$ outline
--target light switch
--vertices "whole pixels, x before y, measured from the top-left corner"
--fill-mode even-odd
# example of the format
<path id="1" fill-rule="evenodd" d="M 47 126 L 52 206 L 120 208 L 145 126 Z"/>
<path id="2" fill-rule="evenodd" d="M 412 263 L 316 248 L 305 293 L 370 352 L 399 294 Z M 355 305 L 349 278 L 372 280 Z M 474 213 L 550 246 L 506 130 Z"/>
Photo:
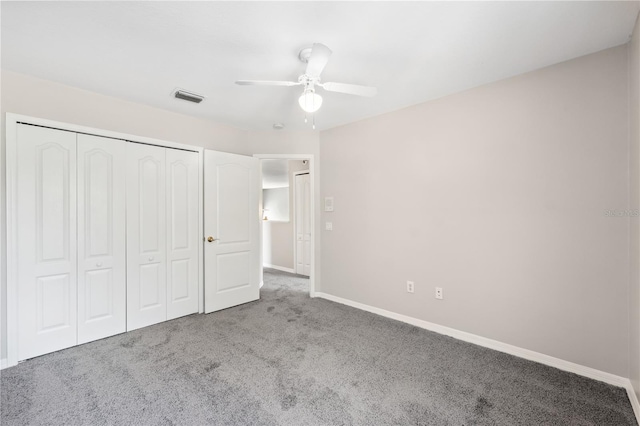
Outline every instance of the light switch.
<path id="1" fill-rule="evenodd" d="M 332 231 L 332 222 L 326 222 L 325 225 L 325 229 L 328 231 Z"/>
<path id="2" fill-rule="evenodd" d="M 325 197 L 325 201 L 324 208 L 325 212 L 333 212 L 334 210 L 334 201 L 333 197 Z"/>

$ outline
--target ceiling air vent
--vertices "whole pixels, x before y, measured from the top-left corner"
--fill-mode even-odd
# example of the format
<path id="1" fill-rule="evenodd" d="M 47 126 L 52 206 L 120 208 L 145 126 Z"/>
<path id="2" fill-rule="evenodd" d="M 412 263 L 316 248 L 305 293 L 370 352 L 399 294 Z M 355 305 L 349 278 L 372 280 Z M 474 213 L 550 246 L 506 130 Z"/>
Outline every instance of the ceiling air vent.
<path id="1" fill-rule="evenodd" d="M 174 92 L 175 99 L 176 98 L 196 103 L 200 103 L 201 102 L 205 99 L 204 96 L 203 96 L 182 90 L 178 89 Z"/>

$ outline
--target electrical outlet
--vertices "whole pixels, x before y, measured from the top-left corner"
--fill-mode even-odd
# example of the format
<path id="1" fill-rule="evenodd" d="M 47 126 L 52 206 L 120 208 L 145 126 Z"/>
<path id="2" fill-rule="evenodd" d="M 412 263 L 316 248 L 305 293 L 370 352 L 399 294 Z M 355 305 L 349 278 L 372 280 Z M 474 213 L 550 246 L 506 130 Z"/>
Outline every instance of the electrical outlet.
<path id="1" fill-rule="evenodd" d="M 435 298 L 438 299 L 442 300 L 443 298 L 443 289 L 439 287 L 436 287 L 435 290 Z"/>
<path id="2" fill-rule="evenodd" d="M 325 225 L 325 230 L 330 231 L 332 231 L 333 227 L 332 229 L 332 222 L 326 222 Z"/>
<path id="3" fill-rule="evenodd" d="M 410 281 L 407 281 L 407 292 L 410 293 L 414 293 L 414 282 Z"/>

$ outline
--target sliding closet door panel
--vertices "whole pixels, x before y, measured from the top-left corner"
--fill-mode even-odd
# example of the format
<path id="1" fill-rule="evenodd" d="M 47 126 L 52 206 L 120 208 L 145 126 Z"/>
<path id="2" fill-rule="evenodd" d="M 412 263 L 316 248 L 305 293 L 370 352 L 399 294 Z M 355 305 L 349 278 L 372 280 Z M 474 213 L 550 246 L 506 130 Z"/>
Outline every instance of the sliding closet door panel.
<path id="1" fill-rule="evenodd" d="M 78 343 L 84 343 L 126 331 L 126 319 L 125 220 L 126 191 L 124 170 L 126 161 L 126 145 L 124 141 L 94 136 L 79 134 L 77 143 L 78 201 Z"/>
<path id="2" fill-rule="evenodd" d="M 17 211 L 18 279 L 18 359 L 23 360 L 75 345 L 77 321 L 76 276 L 77 272 L 76 245 L 76 133 L 25 125 L 17 125 Z"/>
<path id="3" fill-rule="evenodd" d="M 198 312 L 198 246 L 200 239 L 198 233 L 198 169 L 199 157 L 198 153 L 171 149 L 166 149 L 167 169 L 166 173 L 167 203 L 167 308 L 168 320 Z"/>
<path id="4" fill-rule="evenodd" d="M 127 142 L 127 322 L 128 331 L 167 320 L 166 285 L 166 226 L 166 179 L 165 148 Z"/>

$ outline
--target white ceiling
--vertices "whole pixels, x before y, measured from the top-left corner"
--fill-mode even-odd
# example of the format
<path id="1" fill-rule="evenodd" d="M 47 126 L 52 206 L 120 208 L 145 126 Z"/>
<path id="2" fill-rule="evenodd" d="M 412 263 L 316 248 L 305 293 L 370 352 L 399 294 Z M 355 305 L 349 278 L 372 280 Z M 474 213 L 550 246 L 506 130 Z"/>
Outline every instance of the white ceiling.
<path id="1" fill-rule="evenodd" d="M 289 187 L 289 160 L 267 159 L 261 160 L 263 189 L 268 189 Z"/>
<path id="2" fill-rule="evenodd" d="M 297 79 L 305 67 L 296 57 L 299 50 L 316 42 L 326 43 L 334 52 L 322 76 L 323 80 L 377 86 L 379 95 L 371 99 L 324 92 L 324 104 L 316 116 L 318 129 L 325 129 L 429 100 L 628 42 L 640 5 L 638 1 L 595 1 L 591 2 L 171 2 L 1 2 L 2 68 L 56 81 L 81 88 L 248 129 L 268 129 L 276 122 L 284 122 L 288 129 L 308 129 L 297 101 L 301 87 L 244 87 L 233 84 L 236 79 Z M 173 99 L 170 95 L 177 86 L 209 97 L 199 105 Z"/>

